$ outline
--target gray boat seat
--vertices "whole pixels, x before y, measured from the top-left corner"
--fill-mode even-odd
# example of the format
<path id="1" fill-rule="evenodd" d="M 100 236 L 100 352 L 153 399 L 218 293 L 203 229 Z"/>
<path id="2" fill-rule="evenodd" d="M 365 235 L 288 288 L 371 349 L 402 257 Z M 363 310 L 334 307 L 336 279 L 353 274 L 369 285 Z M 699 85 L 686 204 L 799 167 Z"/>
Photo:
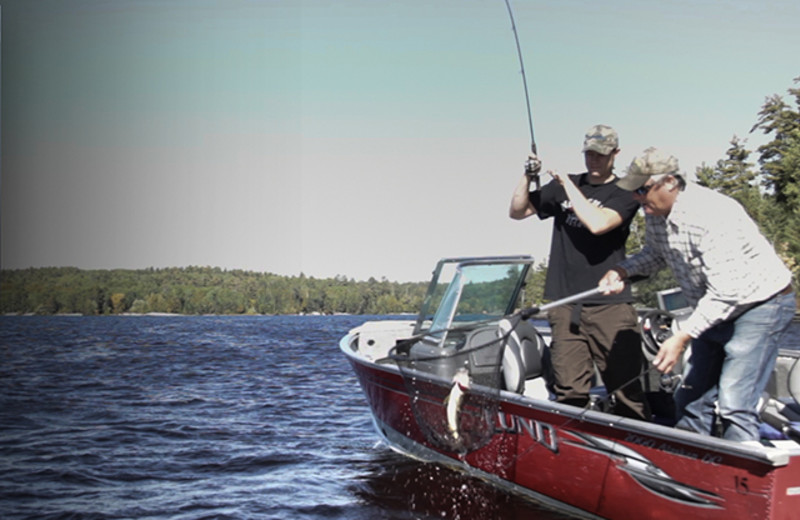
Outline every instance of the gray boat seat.
<path id="1" fill-rule="evenodd" d="M 501 335 L 508 335 L 502 361 L 503 376 L 506 390 L 518 393 L 525 393 L 526 381 L 544 375 L 544 366 L 543 359 L 545 346 L 544 341 L 531 323 L 526 320 L 521 321 L 514 328 L 510 320 L 504 319 L 499 322 L 498 328 Z"/>

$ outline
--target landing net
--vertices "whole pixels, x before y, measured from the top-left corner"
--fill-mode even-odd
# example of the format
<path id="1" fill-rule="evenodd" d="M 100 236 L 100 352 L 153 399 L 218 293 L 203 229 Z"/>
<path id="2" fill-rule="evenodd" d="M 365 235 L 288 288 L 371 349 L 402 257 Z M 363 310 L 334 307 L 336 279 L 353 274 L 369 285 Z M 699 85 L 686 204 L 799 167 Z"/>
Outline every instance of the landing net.
<path id="1" fill-rule="evenodd" d="M 430 444 L 441 449 L 462 454 L 478 449 L 487 444 L 494 435 L 500 393 L 504 335 L 499 335 L 497 326 L 490 326 L 471 332 L 463 339 L 450 346 L 440 346 L 436 337 L 411 340 L 398 344 L 389 354 L 399 368 L 409 395 L 411 408 L 421 432 Z M 452 341 L 453 335 L 450 331 L 447 340 Z"/>

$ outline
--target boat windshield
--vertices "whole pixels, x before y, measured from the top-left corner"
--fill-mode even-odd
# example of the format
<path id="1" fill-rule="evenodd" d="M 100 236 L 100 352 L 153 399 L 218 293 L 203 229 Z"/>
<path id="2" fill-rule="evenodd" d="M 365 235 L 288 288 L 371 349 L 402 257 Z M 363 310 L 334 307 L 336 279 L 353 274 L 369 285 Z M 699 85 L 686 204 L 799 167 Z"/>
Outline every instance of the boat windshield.
<path id="1" fill-rule="evenodd" d="M 449 269 L 443 269 L 441 263 L 436 272 L 437 276 L 430 289 L 428 307 L 439 306 L 431 321 L 430 329 L 440 341 L 445 333 L 436 333 L 454 326 L 470 322 L 499 319 L 513 311 L 530 264 L 528 261 L 513 260 L 499 262 L 475 260 L 462 262 L 454 266 L 449 264 Z M 420 316 L 420 320 L 427 320 L 431 317 Z"/>

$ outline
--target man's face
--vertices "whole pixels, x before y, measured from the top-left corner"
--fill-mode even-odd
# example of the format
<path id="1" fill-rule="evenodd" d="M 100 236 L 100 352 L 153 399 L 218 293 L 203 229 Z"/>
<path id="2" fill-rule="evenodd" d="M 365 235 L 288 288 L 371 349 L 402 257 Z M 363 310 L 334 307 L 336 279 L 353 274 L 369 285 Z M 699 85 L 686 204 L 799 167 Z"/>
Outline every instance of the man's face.
<path id="1" fill-rule="evenodd" d="M 600 177 L 605 177 L 610 175 L 612 171 L 617 150 L 613 151 L 607 155 L 604 155 L 592 150 L 587 150 L 584 154 L 586 167 L 590 175 Z"/>
<path id="2" fill-rule="evenodd" d="M 657 180 L 649 179 L 643 186 L 632 192 L 634 198 L 641 206 L 646 215 L 667 216 L 670 212 L 674 203 L 677 193 L 677 187 L 675 178 L 669 175 Z"/>

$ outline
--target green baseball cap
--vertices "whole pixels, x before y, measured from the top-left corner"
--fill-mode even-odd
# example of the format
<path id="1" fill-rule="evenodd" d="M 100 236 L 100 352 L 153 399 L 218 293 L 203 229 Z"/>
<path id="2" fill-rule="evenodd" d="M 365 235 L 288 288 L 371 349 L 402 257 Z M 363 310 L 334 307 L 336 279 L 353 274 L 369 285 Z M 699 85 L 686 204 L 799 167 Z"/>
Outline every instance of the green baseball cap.
<path id="1" fill-rule="evenodd" d="M 617 149 L 619 144 L 618 134 L 612 127 L 600 124 L 591 127 L 586 133 L 582 152 L 594 151 L 603 155 L 607 155 Z"/>
<path id="2" fill-rule="evenodd" d="M 633 191 L 644 185 L 651 176 L 669 174 L 676 174 L 679 170 L 677 158 L 653 147 L 645 149 L 642 154 L 634 158 L 629 167 L 626 176 L 621 178 L 616 184 L 621 188 L 629 191 Z"/>

